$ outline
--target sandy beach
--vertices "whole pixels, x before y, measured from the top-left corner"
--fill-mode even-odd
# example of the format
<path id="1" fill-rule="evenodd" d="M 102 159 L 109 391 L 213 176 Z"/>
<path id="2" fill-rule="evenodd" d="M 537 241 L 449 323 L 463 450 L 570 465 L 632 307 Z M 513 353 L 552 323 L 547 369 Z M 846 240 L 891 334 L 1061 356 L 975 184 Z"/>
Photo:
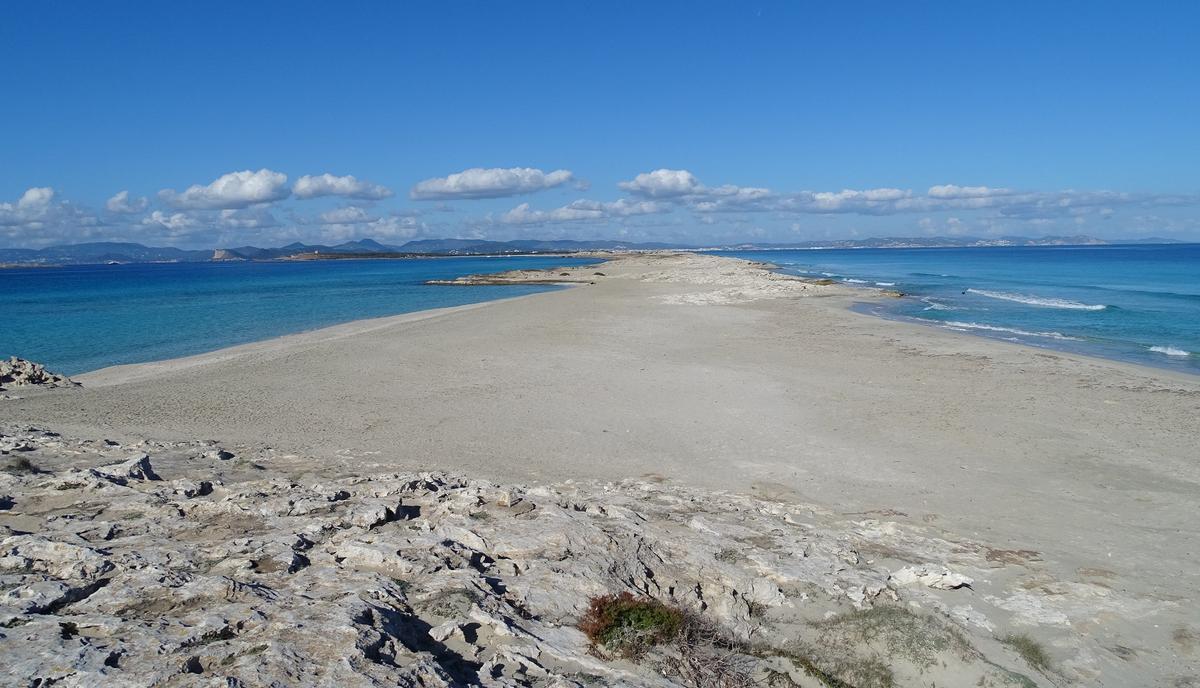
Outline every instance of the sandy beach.
<path id="1" fill-rule="evenodd" d="M 687 490 L 722 491 L 772 503 L 809 505 L 845 522 L 882 522 L 964 546 L 960 568 L 976 579 L 970 592 L 953 591 L 945 604 L 965 620 L 974 608 L 991 620 L 990 637 L 1004 628 L 1025 629 L 1045 643 L 1057 667 L 1046 685 L 1196 685 L 1200 646 L 1200 530 L 1195 517 L 1200 498 L 1200 378 L 1018 345 L 866 316 L 849 310 L 853 303 L 890 296 L 789 278 L 743 261 L 706 256 L 646 254 L 561 271 L 577 286 L 528 297 L 354 323 L 178 360 L 112 368 L 79 376 L 81 389 L 24 391 L 0 404 L 4 425 L 46 428 L 76 437 L 124 442 L 211 440 L 256 451 L 319 458 L 321 467 L 288 464 L 284 474 L 339 479 L 387 471 L 442 471 L 525 485 L 635 480 Z"/>

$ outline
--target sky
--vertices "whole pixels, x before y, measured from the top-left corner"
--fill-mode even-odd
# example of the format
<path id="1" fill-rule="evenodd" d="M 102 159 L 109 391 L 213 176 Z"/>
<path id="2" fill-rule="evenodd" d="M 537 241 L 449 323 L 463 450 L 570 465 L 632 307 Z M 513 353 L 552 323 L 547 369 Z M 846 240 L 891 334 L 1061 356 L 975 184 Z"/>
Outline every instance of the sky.
<path id="1" fill-rule="evenodd" d="M 904 236 L 1092 235 L 1097 237 L 1200 239 L 1200 3 L 1022 2 L 966 3 L 658 2 L 288 2 L 46 2 L 6 4 L 0 29 L 0 245 L 14 248 L 115 239 L 192 248 L 376 239 L 386 243 L 437 237 L 614 239 L 700 244 Z"/>

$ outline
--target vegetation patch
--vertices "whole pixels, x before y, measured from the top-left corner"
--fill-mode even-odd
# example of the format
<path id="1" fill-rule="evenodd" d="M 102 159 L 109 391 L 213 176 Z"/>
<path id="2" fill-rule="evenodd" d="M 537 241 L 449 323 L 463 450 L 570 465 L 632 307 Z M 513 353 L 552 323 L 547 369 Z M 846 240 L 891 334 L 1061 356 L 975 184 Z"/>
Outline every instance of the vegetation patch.
<path id="1" fill-rule="evenodd" d="M 1014 634 L 1010 633 L 999 640 L 1020 655 L 1031 668 L 1041 672 L 1048 670 L 1050 666 L 1050 657 L 1041 644 L 1027 634 Z"/>
<path id="2" fill-rule="evenodd" d="M 934 617 L 916 613 L 900 606 L 884 605 L 846 613 L 815 624 L 829 644 L 847 649 L 871 645 L 883 650 L 887 657 L 904 659 L 919 667 L 928 667 L 937 663 L 939 653 L 950 652 L 967 661 L 974 655 L 973 648 L 958 630 Z"/>
<path id="3" fill-rule="evenodd" d="M 588 610 L 578 625 L 595 648 L 611 654 L 633 659 L 640 657 L 650 648 L 673 640 L 680 631 L 684 621 L 684 613 L 678 608 L 669 606 L 650 598 L 639 598 L 626 591 L 616 595 L 606 595 L 590 598 Z"/>
<path id="4" fill-rule="evenodd" d="M 616 595 L 607 595 L 591 598 L 588 611 L 577 626 L 587 635 L 595 651 L 602 656 L 618 656 L 638 662 L 646 661 L 654 650 L 653 662 L 662 674 L 674 677 L 684 684 L 701 688 L 749 688 L 759 685 L 752 677 L 753 662 L 752 649 L 732 639 L 722 628 L 703 616 L 647 597 L 636 597 L 627 591 Z"/>

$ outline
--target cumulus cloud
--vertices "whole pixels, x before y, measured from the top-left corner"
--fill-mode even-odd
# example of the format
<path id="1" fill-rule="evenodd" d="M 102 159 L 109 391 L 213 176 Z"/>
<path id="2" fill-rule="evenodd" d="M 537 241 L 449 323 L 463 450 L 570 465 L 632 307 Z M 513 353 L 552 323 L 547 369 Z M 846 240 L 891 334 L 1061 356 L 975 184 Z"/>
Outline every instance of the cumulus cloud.
<path id="1" fill-rule="evenodd" d="M 235 209 L 282 200 L 289 196 L 290 190 L 287 186 L 287 175 L 264 168 L 257 171 L 244 170 L 223 175 L 207 185 L 193 185 L 180 194 L 172 189 L 165 189 L 159 192 L 160 199 L 171 206 L 182 209 Z"/>
<path id="2" fill-rule="evenodd" d="M 985 198 L 1010 195 L 1014 193 L 1011 189 L 982 186 L 961 186 L 948 184 L 946 185 L 936 185 L 929 188 L 927 195 L 932 198 L 947 199 L 976 198 Z"/>
<path id="3" fill-rule="evenodd" d="M 816 213 L 839 213 L 884 214 L 896 212 L 912 199 L 912 192 L 893 188 L 878 188 L 862 190 L 845 189 L 835 192 L 801 192 L 778 197 L 769 209 L 787 212 Z"/>
<path id="4" fill-rule="evenodd" d="M 276 218 L 267 210 L 263 208 L 249 208 L 240 210 L 228 209 L 220 211 L 216 221 L 218 226 L 225 229 L 259 229 L 278 226 Z"/>
<path id="5" fill-rule="evenodd" d="M 307 199 L 325 196 L 340 196 L 363 200 L 380 200 L 392 196 L 393 192 L 386 187 L 358 179 L 352 175 L 338 176 L 326 173 L 321 175 L 306 175 L 301 177 L 295 182 L 292 191 L 297 198 Z"/>
<path id="6" fill-rule="evenodd" d="M 691 172 L 683 170 L 659 169 L 651 172 L 638 174 L 633 180 L 618 183 L 618 188 L 635 195 L 653 198 L 675 198 L 695 194 L 705 189 Z"/>
<path id="7" fill-rule="evenodd" d="M 159 210 L 155 210 L 140 221 L 143 226 L 167 230 L 171 233 L 181 233 L 201 226 L 199 220 L 183 212 L 178 212 L 169 214 Z"/>
<path id="8" fill-rule="evenodd" d="M 573 172 L 566 170 L 557 170 L 546 173 L 538 168 L 473 168 L 445 177 L 427 179 L 416 184 L 410 191 L 410 198 L 417 200 L 477 199 L 507 197 L 531 193 L 556 187 L 573 180 Z"/>
<path id="9" fill-rule="evenodd" d="M 387 239 L 405 239 L 413 237 L 423 229 L 424 225 L 417 218 L 410 216 L 392 216 L 376 219 L 366 225 L 365 235 Z"/>
<path id="10" fill-rule="evenodd" d="M 122 190 L 107 200 L 105 207 L 109 212 L 119 214 L 134 214 L 144 212 L 147 208 L 150 202 L 144 197 L 130 199 L 128 190 Z"/>
<path id="11" fill-rule="evenodd" d="M 581 199 L 561 207 L 545 211 L 531 209 L 528 203 L 523 203 L 502 215 L 500 219 L 500 223 L 514 225 L 534 225 L 558 222 L 601 221 L 617 218 L 670 212 L 670 205 L 652 201 L 633 201 L 625 198 L 612 202 L 601 202 Z"/>
<path id="12" fill-rule="evenodd" d="M 9 226 L 15 226 L 36 223 L 43 219 L 49 212 L 55 195 L 54 189 L 49 187 L 31 187 L 25 191 L 15 203 L 0 203 L 0 225 Z"/>
<path id="13" fill-rule="evenodd" d="M 416 217 L 392 214 L 386 217 L 369 218 L 364 221 L 337 223 L 324 223 L 320 231 L 322 239 L 330 242 L 369 238 L 387 241 L 393 241 L 409 239 L 421 232 L 426 227 Z"/>
<path id="14" fill-rule="evenodd" d="M 637 175 L 633 180 L 617 183 L 619 188 L 637 197 L 684 203 L 701 212 L 718 212 L 726 210 L 753 210 L 774 197 L 770 189 L 755 187 L 745 187 L 728 184 L 714 187 L 703 185 L 695 175 L 686 170 L 659 169 L 654 171 Z"/>
<path id="15" fill-rule="evenodd" d="M 56 191 L 50 187 L 30 187 L 15 202 L 0 202 L 0 238 L 18 245 L 42 245 L 70 238 L 80 239 L 92 237 L 104 229 L 104 224 L 94 214 L 67 201 L 58 201 Z"/>
<path id="16" fill-rule="evenodd" d="M 321 224 L 358 224 L 375 221 L 380 218 L 372 216 L 362 208 L 354 206 L 349 206 L 329 210 L 319 214 L 317 220 Z"/>

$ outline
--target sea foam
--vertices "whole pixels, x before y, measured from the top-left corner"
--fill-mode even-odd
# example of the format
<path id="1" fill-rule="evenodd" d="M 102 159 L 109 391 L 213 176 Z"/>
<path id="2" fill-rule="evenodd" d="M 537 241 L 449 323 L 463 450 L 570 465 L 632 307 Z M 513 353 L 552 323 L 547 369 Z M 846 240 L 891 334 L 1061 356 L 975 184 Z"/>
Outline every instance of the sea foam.
<path id="1" fill-rule="evenodd" d="M 928 304 L 923 310 L 945 311 L 962 310 L 960 307 L 950 305 L 934 300 L 930 297 L 920 298 L 921 302 Z"/>
<path id="2" fill-rule="evenodd" d="M 972 322 L 950 321 L 944 321 L 940 323 L 946 327 L 954 329 L 975 330 L 981 330 L 1014 334 L 1022 336 L 1031 336 L 1048 338 L 1067 341 L 1083 341 L 1079 338 L 1052 331 L 1036 332 Z"/>
<path id="3" fill-rule="evenodd" d="M 1175 357 L 1187 357 L 1191 355 L 1190 352 L 1170 346 L 1152 346 L 1148 349 L 1153 352 Z"/>
<path id="4" fill-rule="evenodd" d="M 1016 302 L 1041 307 L 1076 310 L 1097 311 L 1107 309 L 1107 305 L 1088 304 L 1062 299 L 1011 293 L 968 288 L 966 292 L 990 298 Z"/>

